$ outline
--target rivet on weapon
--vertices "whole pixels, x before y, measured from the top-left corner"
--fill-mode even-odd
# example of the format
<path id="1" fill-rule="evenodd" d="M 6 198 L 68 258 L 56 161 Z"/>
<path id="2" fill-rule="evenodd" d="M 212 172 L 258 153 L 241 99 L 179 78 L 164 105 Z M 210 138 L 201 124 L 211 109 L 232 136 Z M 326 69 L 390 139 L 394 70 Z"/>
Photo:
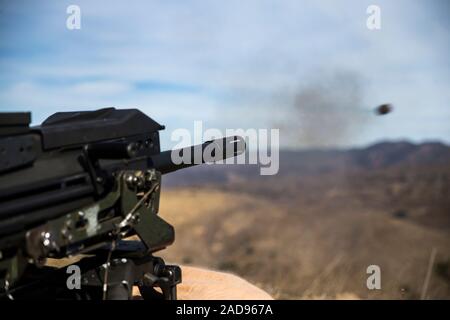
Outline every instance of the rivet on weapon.
<path id="1" fill-rule="evenodd" d="M 155 178 L 155 174 L 154 170 L 147 170 L 146 173 L 146 178 L 147 182 L 153 182 L 151 181 L 155 180 L 156 176 Z"/>
<path id="2" fill-rule="evenodd" d="M 131 174 L 127 174 L 125 178 L 125 180 L 129 188 L 132 188 L 134 185 L 134 176 Z"/>
<path id="3" fill-rule="evenodd" d="M 132 223 L 135 224 L 139 222 L 140 220 L 140 214 L 139 212 L 135 212 L 133 216 L 131 218 Z"/>
<path id="4" fill-rule="evenodd" d="M 49 246 L 51 242 L 50 241 L 51 234 L 48 232 L 43 232 L 42 234 L 43 240 L 43 244 L 46 248 L 47 247 Z"/>
<path id="5" fill-rule="evenodd" d="M 4 290 L 8 298 L 8 299 L 13 300 L 14 300 L 13 296 L 9 293 L 9 283 L 8 279 L 5 279 L 4 286 Z"/>
<path id="6" fill-rule="evenodd" d="M 73 236 L 69 231 L 67 227 L 64 227 L 61 231 L 61 233 L 62 237 L 66 239 L 67 239 L 70 243 L 73 238 Z"/>

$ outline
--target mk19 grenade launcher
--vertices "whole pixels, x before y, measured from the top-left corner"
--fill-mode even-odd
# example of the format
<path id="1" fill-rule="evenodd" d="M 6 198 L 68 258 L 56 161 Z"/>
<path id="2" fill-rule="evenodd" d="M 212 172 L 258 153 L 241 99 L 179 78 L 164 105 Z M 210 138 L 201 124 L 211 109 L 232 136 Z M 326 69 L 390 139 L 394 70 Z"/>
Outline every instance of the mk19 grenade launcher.
<path id="1" fill-rule="evenodd" d="M 245 149 L 244 139 L 236 136 L 209 141 L 201 145 L 165 152 L 160 151 L 159 131 L 165 128 L 137 109 L 121 110 L 109 108 L 92 111 L 55 113 L 37 127 L 30 127 L 30 113 L 0 113 L 0 299 L 131 299 L 133 286 L 138 286 L 143 299 L 176 299 L 176 285 L 181 282 L 181 271 L 178 266 L 167 265 L 153 253 L 166 247 L 174 242 L 174 228 L 158 216 L 162 174 L 201 163 L 217 161 L 243 153 Z M 134 235 L 140 240 L 131 241 L 124 239 Z M 49 261 L 58 261 L 58 267 L 53 266 Z"/>

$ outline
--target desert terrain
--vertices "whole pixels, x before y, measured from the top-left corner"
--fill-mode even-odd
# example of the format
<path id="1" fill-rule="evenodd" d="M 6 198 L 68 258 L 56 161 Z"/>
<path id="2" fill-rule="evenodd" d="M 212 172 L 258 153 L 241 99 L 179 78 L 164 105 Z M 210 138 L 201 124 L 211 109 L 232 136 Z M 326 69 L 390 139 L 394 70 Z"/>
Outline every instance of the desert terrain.
<path id="1" fill-rule="evenodd" d="M 364 149 L 334 150 L 282 151 L 280 155 L 280 173 L 274 176 L 259 176 L 258 166 L 244 165 L 195 167 L 164 176 L 160 215 L 176 227 L 176 240 L 174 244 L 158 254 L 170 262 L 186 265 L 200 266 L 235 273 L 264 289 L 276 298 L 293 299 L 389 299 L 450 298 L 450 147 L 439 143 L 412 144 L 407 142 L 379 143 Z M 367 275 L 366 270 L 369 265 L 378 265 L 381 270 L 381 290 L 369 290 L 366 285 Z M 429 269 L 430 273 L 428 287 L 423 287 Z"/>

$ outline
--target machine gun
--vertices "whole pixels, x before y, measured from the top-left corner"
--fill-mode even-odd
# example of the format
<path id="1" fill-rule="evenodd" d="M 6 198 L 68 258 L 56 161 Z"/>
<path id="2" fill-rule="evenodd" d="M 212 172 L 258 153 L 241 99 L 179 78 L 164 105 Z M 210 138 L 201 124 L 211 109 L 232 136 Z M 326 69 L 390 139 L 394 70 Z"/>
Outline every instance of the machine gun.
<path id="1" fill-rule="evenodd" d="M 0 298 L 16 299 L 131 299 L 133 286 L 138 286 L 143 298 L 176 299 L 176 285 L 181 282 L 181 268 L 168 264 L 152 254 L 170 245 L 174 240 L 174 228 L 158 216 L 161 187 L 161 175 L 201 163 L 217 161 L 244 153 L 245 141 L 237 136 L 209 141 L 201 145 L 170 151 L 160 152 L 159 131 L 165 128 L 137 109 L 120 110 L 108 108 L 93 111 L 55 113 L 37 127 L 29 127 L 31 113 L 0 113 Z M 46 262 L 50 259 L 61 261 L 74 256 L 81 260 L 59 268 L 49 266 Z M 72 286 L 68 285 L 69 270 L 79 271 L 81 277 Z M 134 235 L 140 240 L 130 241 L 126 239 Z"/>

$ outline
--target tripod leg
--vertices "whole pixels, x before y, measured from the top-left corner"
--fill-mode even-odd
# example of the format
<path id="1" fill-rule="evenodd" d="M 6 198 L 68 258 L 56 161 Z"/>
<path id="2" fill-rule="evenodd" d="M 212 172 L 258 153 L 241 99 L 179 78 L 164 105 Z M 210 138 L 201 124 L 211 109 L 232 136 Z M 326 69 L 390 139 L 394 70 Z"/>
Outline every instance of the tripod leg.
<path id="1" fill-rule="evenodd" d="M 132 260 L 124 258 L 120 259 L 114 259 L 111 264 L 109 272 L 108 272 L 107 283 L 103 285 L 103 290 L 107 294 L 103 296 L 108 300 L 127 300 L 131 299 L 132 295 L 132 290 L 135 280 L 135 266 Z"/>
<path id="2" fill-rule="evenodd" d="M 106 298 L 108 300 L 127 300 L 131 299 L 132 289 L 129 284 L 124 282 L 125 283 L 117 284 L 108 287 Z"/>
<path id="3" fill-rule="evenodd" d="M 161 289 L 165 300 L 177 300 L 177 284 L 181 283 L 182 280 L 180 267 L 172 265 L 164 265 L 160 271 L 161 276 L 158 281 L 158 285 Z"/>
<path id="4" fill-rule="evenodd" d="M 164 297 L 165 300 L 177 300 L 177 289 L 176 285 L 162 285 L 161 287 Z"/>
<path id="5" fill-rule="evenodd" d="M 181 283 L 181 269 L 177 266 L 169 265 L 165 265 L 161 258 L 155 258 L 157 262 L 154 267 L 155 273 L 145 273 L 143 277 L 142 286 L 139 287 L 142 296 L 144 300 L 149 299 L 154 299 L 177 300 L 177 284 Z M 153 287 L 158 287 L 161 289 L 162 293 L 157 292 Z"/>
<path id="6" fill-rule="evenodd" d="M 139 286 L 139 290 L 141 295 L 144 300 L 163 300 L 164 298 L 164 297 L 160 292 L 156 291 L 153 287 L 147 286 Z"/>

